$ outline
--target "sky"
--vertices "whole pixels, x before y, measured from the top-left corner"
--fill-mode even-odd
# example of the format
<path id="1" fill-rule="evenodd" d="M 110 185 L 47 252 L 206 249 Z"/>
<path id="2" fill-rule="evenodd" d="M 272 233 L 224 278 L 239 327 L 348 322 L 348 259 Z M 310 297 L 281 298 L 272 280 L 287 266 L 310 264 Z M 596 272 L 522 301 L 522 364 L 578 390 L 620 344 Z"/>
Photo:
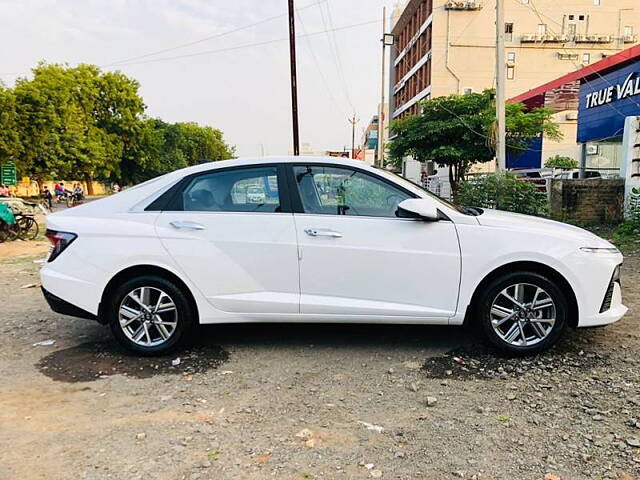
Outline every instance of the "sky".
<path id="1" fill-rule="evenodd" d="M 29 77 L 30 70 L 38 62 L 99 65 L 105 70 L 118 70 L 141 82 L 140 92 L 147 106 L 147 115 L 171 122 L 193 121 L 221 129 L 227 142 L 236 146 L 237 155 L 249 156 L 289 154 L 292 150 L 287 11 L 287 0 L 0 0 L 0 46 L 0 80 L 10 87 L 18 75 Z M 356 128 L 356 143 L 373 115 L 377 113 L 380 95 L 382 8 L 393 4 L 393 0 L 295 0 L 297 48 L 300 143 L 310 143 L 313 150 L 341 149 L 351 144 L 351 126 L 347 119 L 355 113 L 360 120 Z"/>

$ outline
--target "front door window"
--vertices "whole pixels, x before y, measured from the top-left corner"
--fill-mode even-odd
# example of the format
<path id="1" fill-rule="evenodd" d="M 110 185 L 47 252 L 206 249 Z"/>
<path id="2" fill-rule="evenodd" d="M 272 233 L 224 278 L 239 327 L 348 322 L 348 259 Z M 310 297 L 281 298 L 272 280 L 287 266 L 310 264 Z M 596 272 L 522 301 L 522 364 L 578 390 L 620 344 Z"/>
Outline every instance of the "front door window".
<path id="1" fill-rule="evenodd" d="M 305 213 L 333 215 L 384 217 L 395 217 L 398 204 L 404 200 L 411 197 L 407 193 L 373 176 L 363 172 L 346 168 L 317 166 L 295 166 L 294 173 L 298 190 Z"/>

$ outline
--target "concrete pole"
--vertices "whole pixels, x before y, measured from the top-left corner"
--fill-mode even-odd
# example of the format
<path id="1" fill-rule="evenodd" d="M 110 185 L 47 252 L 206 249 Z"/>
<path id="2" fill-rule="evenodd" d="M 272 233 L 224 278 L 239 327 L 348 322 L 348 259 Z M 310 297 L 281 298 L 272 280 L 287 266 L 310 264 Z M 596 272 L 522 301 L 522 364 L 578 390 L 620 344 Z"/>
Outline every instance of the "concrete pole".
<path id="1" fill-rule="evenodd" d="M 497 170 L 502 171 L 506 170 L 506 129 L 505 122 L 506 114 L 505 110 L 506 98 L 505 85 L 506 77 L 505 73 L 506 63 L 504 43 L 505 44 L 504 0 L 497 0 L 496 3 L 496 115 L 497 123 L 496 146 Z"/>
<path id="2" fill-rule="evenodd" d="M 378 167 L 384 168 L 384 124 L 385 120 L 384 115 L 385 91 L 385 56 L 386 50 L 385 39 L 384 37 L 386 33 L 386 7 L 383 7 L 383 27 L 381 43 L 382 43 L 381 81 L 381 96 L 379 109 L 378 124 L 377 156 L 376 162 Z"/>

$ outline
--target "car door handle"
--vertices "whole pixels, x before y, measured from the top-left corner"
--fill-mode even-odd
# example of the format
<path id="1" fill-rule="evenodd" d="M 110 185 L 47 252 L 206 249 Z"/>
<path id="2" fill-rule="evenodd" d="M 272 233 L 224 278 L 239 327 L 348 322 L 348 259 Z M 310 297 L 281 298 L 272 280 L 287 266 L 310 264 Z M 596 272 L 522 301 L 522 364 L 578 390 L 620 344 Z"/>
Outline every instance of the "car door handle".
<path id="1" fill-rule="evenodd" d="M 304 230 L 307 235 L 315 237 L 321 236 L 326 237 L 336 238 L 340 238 L 343 236 L 342 233 L 328 229 L 314 228 L 308 228 Z"/>
<path id="2" fill-rule="evenodd" d="M 175 228 L 180 229 L 203 230 L 207 227 L 199 223 L 188 221 L 173 221 L 169 223 Z"/>

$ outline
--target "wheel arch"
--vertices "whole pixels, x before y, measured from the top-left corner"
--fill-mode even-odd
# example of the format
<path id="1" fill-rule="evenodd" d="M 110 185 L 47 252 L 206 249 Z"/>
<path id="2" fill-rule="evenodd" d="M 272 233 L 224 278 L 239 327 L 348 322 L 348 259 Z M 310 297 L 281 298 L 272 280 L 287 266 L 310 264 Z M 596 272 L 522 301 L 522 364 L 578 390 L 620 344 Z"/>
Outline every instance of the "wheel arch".
<path id="1" fill-rule="evenodd" d="M 196 319 L 199 319 L 199 312 L 196 300 L 190 288 L 174 273 L 165 268 L 154 265 L 143 265 L 137 265 L 128 267 L 115 274 L 109 281 L 105 287 L 102 294 L 98 310 L 98 321 L 103 324 L 109 323 L 105 316 L 105 311 L 109 296 L 113 293 L 117 286 L 132 278 L 145 275 L 155 275 L 166 279 L 176 284 L 183 292 L 187 297 L 192 306 Z"/>
<path id="2" fill-rule="evenodd" d="M 545 276 L 556 283 L 561 290 L 566 294 L 569 307 L 569 312 L 568 325 L 575 328 L 578 324 L 579 314 L 579 309 L 577 299 L 574 291 L 567 279 L 559 272 L 553 268 L 545 264 L 533 261 L 517 261 L 508 263 L 496 268 L 485 276 L 476 287 L 469 303 L 467 307 L 464 322 L 465 325 L 473 323 L 477 303 L 481 292 L 489 283 L 503 275 L 515 271 L 534 272 Z"/>

